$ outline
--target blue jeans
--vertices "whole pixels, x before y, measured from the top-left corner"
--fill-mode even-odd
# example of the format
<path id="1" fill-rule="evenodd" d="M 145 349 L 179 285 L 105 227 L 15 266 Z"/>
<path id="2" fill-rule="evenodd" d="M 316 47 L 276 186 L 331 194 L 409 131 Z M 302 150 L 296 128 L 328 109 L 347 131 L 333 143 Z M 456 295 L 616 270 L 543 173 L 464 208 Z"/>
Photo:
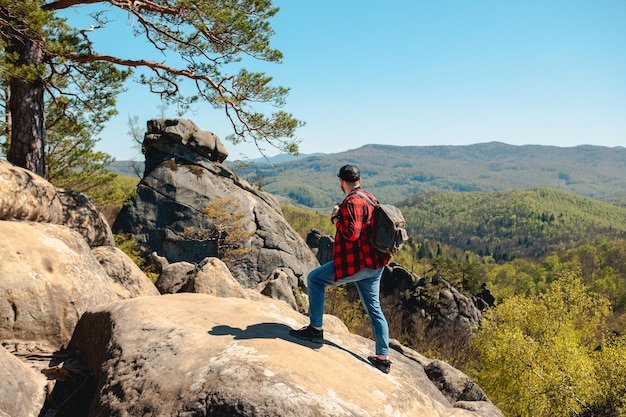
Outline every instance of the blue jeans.
<path id="1" fill-rule="evenodd" d="M 352 282 L 356 284 L 361 301 L 370 318 L 375 340 L 377 355 L 388 355 L 389 347 L 389 336 L 388 325 L 381 308 L 379 297 L 380 282 L 384 267 L 377 269 L 362 269 L 355 274 L 341 279 L 335 283 L 334 279 L 334 267 L 331 261 L 311 271 L 308 276 L 308 285 L 309 307 L 310 325 L 322 328 L 325 299 L 325 287 Z"/>

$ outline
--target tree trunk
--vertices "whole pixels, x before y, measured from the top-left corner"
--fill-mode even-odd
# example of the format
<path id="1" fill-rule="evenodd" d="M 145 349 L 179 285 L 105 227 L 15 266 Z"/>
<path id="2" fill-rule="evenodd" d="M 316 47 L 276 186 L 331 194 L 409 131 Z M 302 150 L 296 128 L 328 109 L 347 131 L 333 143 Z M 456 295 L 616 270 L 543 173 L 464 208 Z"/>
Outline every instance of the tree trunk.
<path id="1" fill-rule="evenodd" d="M 14 78 L 10 80 L 9 111 L 11 115 L 11 142 L 7 157 L 9 162 L 34 172 L 45 178 L 45 136 L 44 113 L 44 101 L 43 97 L 44 89 L 42 77 L 37 77 L 32 80 L 27 80 L 20 78 Z M 43 48 L 39 39 L 31 39 L 26 36 L 20 36 L 20 31 L 11 31 L 17 36 L 11 37 L 11 43 L 7 48 L 7 52 L 15 52 L 19 57 L 16 63 L 16 67 L 27 66 L 34 68 L 42 64 L 43 60 Z"/>

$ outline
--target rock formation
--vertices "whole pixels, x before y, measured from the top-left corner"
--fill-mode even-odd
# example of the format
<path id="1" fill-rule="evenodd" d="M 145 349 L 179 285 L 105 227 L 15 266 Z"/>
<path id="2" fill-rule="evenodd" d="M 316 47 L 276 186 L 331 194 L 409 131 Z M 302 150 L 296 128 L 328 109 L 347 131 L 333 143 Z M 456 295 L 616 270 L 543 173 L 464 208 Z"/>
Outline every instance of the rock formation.
<path id="1" fill-rule="evenodd" d="M 186 160 L 202 159 L 222 163 L 228 156 L 228 152 L 219 138 L 211 132 L 201 130 L 193 121 L 184 119 L 152 119 L 147 122 L 147 131 L 144 137 L 143 151 L 146 156 L 145 169 L 149 171 L 172 156 Z"/>
<path id="2" fill-rule="evenodd" d="M 104 271 L 83 239 L 69 228 L 56 224 L 0 221 L 0 251 L 2 258 L 0 276 L 0 339 L 15 338 L 30 340 L 45 339 L 58 346 L 67 343 L 81 314 L 89 307 L 119 299 L 118 286 Z"/>
<path id="3" fill-rule="evenodd" d="M 0 417 L 28 417 L 37 416 L 45 399 L 45 379 L 38 373 L 17 357 L 3 347 L 0 347 Z"/>
<path id="4" fill-rule="evenodd" d="M 318 230 L 314 229 L 307 234 L 306 241 L 307 244 L 311 249 L 315 255 L 319 263 L 322 264 L 326 263 L 332 260 L 332 253 L 334 242 L 334 237 L 327 235 L 322 235 Z"/>
<path id="5" fill-rule="evenodd" d="M 308 272 L 318 265 L 314 256 L 304 242 L 284 219 L 280 206 L 274 197 L 255 188 L 217 161 L 212 161 L 197 153 L 181 140 L 172 145 L 172 130 L 176 131 L 175 136 L 181 138 L 198 136 L 197 126 L 184 120 L 168 120 L 160 122 L 150 121 L 144 144 L 146 160 L 144 176 L 137 188 L 133 204 L 123 208 L 113 226 L 114 233 L 131 233 L 148 253 L 156 252 L 158 256 L 166 258 L 169 263 L 186 262 L 197 264 L 207 257 L 216 256 L 215 241 L 210 239 L 203 240 L 188 234 L 189 230 L 210 230 L 214 228 L 212 221 L 201 212 L 210 200 L 229 198 L 233 200 L 233 209 L 244 213 L 245 230 L 252 232 L 252 238 L 244 244 L 251 250 L 244 258 L 227 264 L 234 277 L 246 288 L 253 288 L 268 277 L 277 268 L 288 268 L 303 282 Z"/>
<path id="6" fill-rule="evenodd" d="M 476 416 L 503 416 L 468 378 L 454 369 L 422 357 L 417 361 L 395 351 L 390 352 L 394 367 L 390 375 L 385 375 L 369 364 L 365 358 L 375 349 L 373 341 L 349 333 L 342 323 L 331 317 L 326 317 L 325 344 L 319 348 L 289 336 L 289 329 L 306 324 L 306 319 L 285 304 L 266 298 L 256 301 L 237 298 L 221 298 L 197 294 L 176 294 L 157 297 L 144 297 L 97 307 L 84 314 L 68 348 L 81 351 L 93 373 L 93 398 L 88 416 L 120 415 L 183 416 L 269 416 L 316 417 L 346 415 L 351 416 Z M 427 371 L 436 374 L 437 384 L 430 380 Z M 450 389 L 443 393 L 439 387 Z"/>
<path id="7" fill-rule="evenodd" d="M 111 246 L 111 231 L 96 208 L 79 194 L 55 188 L 37 176 L 0 160 L 0 395 L 0 417 L 93 417 L 109 415 L 192 416 L 417 416 L 502 417 L 501 413 L 466 375 L 444 363 L 430 360 L 392 340 L 394 366 L 389 376 L 380 372 L 363 359 L 373 352 L 375 342 L 349 333 L 336 317 L 325 317 L 325 344 L 318 349 L 289 336 L 289 329 L 306 324 L 309 320 L 295 309 L 293 288 L 317 261 L 280 215 L 280 210 L 272 197 L 254 189 L 203 156 L 193 166 L 175 156 L 153 167 L 138 192 L 148 194 L 161 192 L 170 197 L 178 197 L 177 186 L 183 199 L 161 200 L 160 210 L 146 211 L 145 223 L 165 225 L 164 217 L 174 222 L 185 216 L 167 207 L 182 210 L 195 198 L 205 198 L 198 188 L 190 193 L 187 182 L 200 182 L 196 174 L 222 178 L 209 184 L 241 202 L 254 213 L 255 236 L 250 244 L 258 257 L 235 275 L 219 259 L 208 257 L 192 262 L 171 262 L 155 253 L 153 257 L 161 269 L 159 289 L 118 249 Z M 149 236 L 166 236 L 179 230 L 174 227 Z M 161 178 L 171 179 L 164 187 L 156 187 Z M 193 174 L 177 177 L 177 170 Z"/>
<path id="8" fill-rule="evenodd" d="M 0 212 L 2 216 L 0 222 L 0 339 L 44 340 L 58 346 L 67 343 L 80 316 L 87 307 L 139 295 L 156 295 L 158 291 L 146 276 L 136 267 L 129 270 L 132 261 L 120 251 L 115 258 L 107 256 L 109 265 L 128 266 L 120 276 L 109 276 L 94 254 L 98 244 L 113 244 L 111 230 L 93 203 L 81 194 L 57 189 L 38 176 L 0 160 Z M 111 246 L 105 246 L 112 251 L 117 251 Z"/>
<path id="9" fill-rule="evenodd" d="M 79 233 L 91 247 L 106 245 L 110 246 L 114 244 L 110 227 L 103 216 L 92 202 L 83 194 L 70 190 L 58 189 L 44 179 L 29 171 L 15 167 L 4 160 L 0 160 L 0 216 L 0 220 L 8 220 L 45 222 L 63 225 L 72 229 Z"/>
<path id="10" fill-rule="evenodd" d="M 414 312 L 418 312 L 430 322 L 429 327 L 441 330 L 448 328 L 458 329 L 465 333 L 469 332 L 471 328 L 479 325 L 482 315 L 482 311 L 489 306 L 477 296 L 464 294 L 444 279 L 437 277 L 431 279 L 423 278 L 418 279 L 412 288 L 409 299 L 405 304 L 408 309 Z M 435 296 L 431 296 L 433 292 L 437 292 Z"/>
<path id="11" fill-rule="evenodd" d="M 156 288 L 141 270 L 123 253 L 114 247 L 111 230 L 96 206 L 83 194 L 56 188 L 38 176 L 0 159 L 0 337 L 3 347 L 0 357 L 1 381 L 0 416 L 38 416 L 46 398 L 44 387 L 54 386 L 53 353 L 69 342 L 76 324 L 83 313 L 90 307 L 133 297 L 159 294 Z M 67 372 L 58 375 L 62 380 L 68 376 Z"/>

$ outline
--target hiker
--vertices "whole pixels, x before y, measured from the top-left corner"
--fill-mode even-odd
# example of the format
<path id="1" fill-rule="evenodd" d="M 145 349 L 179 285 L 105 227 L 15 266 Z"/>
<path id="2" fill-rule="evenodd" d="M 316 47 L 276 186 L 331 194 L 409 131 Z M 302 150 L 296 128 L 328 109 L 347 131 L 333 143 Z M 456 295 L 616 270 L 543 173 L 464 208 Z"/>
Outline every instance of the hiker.
<path id="1" fill-rule="evenodd" d="M 366 195 L 370 200 L 375 201 L 373 196 L 361 189 L 361 181 L 359 168 L 353 165 L 344 165 L 340 170 L 338 175 L 341 188 L 346 196 L 342 202 L 334 206 L 331 215 L 331 222 L 335 225 L 336 229 L 332 260 L 310 272 L 308 276 L 308 287 L 310 324 L 299 330 L 291 330 L 290 335 L 315 343 L 323 344 L 323 318 L 325 299 L 325 287 L 355 282 L 362 303 L 369 315 L 375 339 L 376 355 L 368 357 L 369 362 L 385 374 L 390 372 L 388 325 L 380 305 L 379 294 L 380 282 L 384 267 L 389 262 L 390 256 L 375 249 L 370 240 L 373 234 L 373 207 L 362 195 Z"/>

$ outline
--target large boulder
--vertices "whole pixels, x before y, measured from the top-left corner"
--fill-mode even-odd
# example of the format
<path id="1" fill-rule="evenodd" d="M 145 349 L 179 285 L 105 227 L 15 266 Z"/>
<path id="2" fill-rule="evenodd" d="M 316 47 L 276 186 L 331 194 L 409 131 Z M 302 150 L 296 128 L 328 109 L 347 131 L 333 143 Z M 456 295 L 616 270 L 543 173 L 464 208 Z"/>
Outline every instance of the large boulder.
<path id="1" fill-rule="evenodd" d="M 73 229 L 79 233 L 91 247 L 106 245 L 110 246 L 114 245 L 113 237 L 109 226 L 105 218 L 91 201 L 84 194 L 70 190 L 58 189 L 41 177 L 27 170 L 13 165 L 6 161 L 0 159 L 0 220 L 45 222 L 63 225 Z"/>
<path id="2" fill-rule="evenodd" d="M 159 294 L 154 285 L 138 267 L 121 251 L 113 246 L 112 233 L 106 221 L 96 206 L 82 193 L 57 188 L 33 173 L 0 160 L 0 342 L 0 378 L 3 382 L 0 391 L 0 417 L 44 416 L 41 411 L 45 404 L 64 404 L 68 396 L 88 385 L 71 385 L 89 374 L 87 370 L 73 365 L 76 361 L 58 350 L 69 341 L 81 314 L 89 307 L 126 298 Z M 83 415 L 73 403 L 71 412 L 65 414 L 60 406 L 56 415 Z M 56 395 L 49 395 L 54 388 Z M 69 363 L 62 358 L 69 357 Z"/>
<path id="3" fill-rule="evenodd" d="M 81 314 L 89 307 L 134 296 L 158 293 L 152 284 L 133 288 L 126 282 L 117 282 L 107 274 L 82 236 L 73 230 L 64 226 L 48 223 L 0 221 L 0 299 L 0 339 L 46 340 L 57 346 L 67 343 Z"/>
<path id="4" fill-rule="evenodd" d="M 468 333 L 473 328 L 479 325 L 482 317 L 481 307 L 486 306 L 478 297 L 462 293 L 443 278 L 436 277 L 432 279 L 426 278 L 418 279 L 414 287 L 407 307 L 411 310 L 420 310 L 429 321 L 429 328 L 446 329 L 457 329 L 464 333 Z M 434 297 L 428 294 L 435 294 Z"/>
<path id="5" fill-rule="evenodd" d="M 157 288 L 141 269 L 120 249 L 112 246 L 101 246 L 92 249 L 92 253 L 100 264 L 108 276 L 117 284 L 118 292 L 123 299 L 143 296 L 151 296 L 160 294 Z"/>
<path id="6" fill-rule="evenodd" d="M 158 290 L 162 294 L 173 294 L 181 291 L 184 286 L 194 277 L 197 272 L 197 265 L 184 261 L 164 265 L 155 284 Z"/>
<path id="7" fill-rule="evenodd" d="M 173 157 L 181 158 L 187 160 L 194 160 L 200 158 L 222 163 L 228 156 L 228 152 L 218 136 L 211 132 L 201 130 L 193 121 L 186 119 L 152 119 L 147 122 L 147 131 L 144 137 L 143 151 L 146 156 L 145 170 L 149 171 L 162 162 Z"/>
<path id="8" fill-rule="evenodd" d="M 203 210 L 208 202 L 218 199 L 230 199 L 232 204 L 227 210 L 243 214 L 242 228 L 252 236 L 241 244 L 250 250 L 241 259 L 226 262 L 232 274 L 245 288 L 252 288 L 264 280 L 278 268 L 289 268 L 303 285 L 309 271 L 319 265 L 316 258 L 300 236 L 294 231 L 284 218 L 279 203 L 273 196 L 253 187 L 219 162 L 211 160 L 191 149 L 186 149 L 181 141 L 172 141 L 170 133 L 157 131 L 151 127 L 144 141 L 144 151 L 146 158 L 144 177 L 137 187 L 133 203 L 123 208 L 113 225 L 113 232 L 133 234 L 147 255 L 155 252 L 170 263 L 185 262 L 197 264 L 206 258 L 218 256 L 215 240 L 201 239 L 189 231 L 214 230 L 213 220 L 204 214 Z M 175 120 L 165 120 L 158 123 L 169 128 L 176 128 L 176 137 L 192 137 L 197 133 L 194 127 Z M 157 122 L 149 121 L 149 126 Z"/>
<path id="9" fill-rule="evenodd" d="M 114 241 L 112 233 L 104 215 L 90 199 L 85 195 L 76 191 L 63 189 L 57 189 L 57 193 L 63 207 L 64 218 L 60 224 L 71 228 L 81 234 L 90 247 L 109 246 L 114 246 Z"/>
<path id="10" fill-rule="evenodd" d="M 202 294 L 208 294 L 220 297 L 232 297 L 247 298 L 246 291 L 232 275 L 225 264 L 217 258 L 207 258 L 198 265 L 193 274 L 187 281 L 180 291 Z"/>
<path id="11" fill-rule="evenodd" d="M 219 298 L 202 294 L 183 293 L 153 297 L 142 297 L 91 308 L 80 320 L 69 347 L 81 351 L 93 373 L 95 389 L 88 416 L 119 415 L 184 416 L 267 416 L 316 417 L 346 415 L 351 416 L 458 416 L 502 416 L 498 409 L 485 399 L 468 405 L 452 403 L 430 380 L 420 363 L 395 351 L 390 352 L 393 365 L 390 375 L 383 374 L 368 363 L 366 357 L 375 349 L 372 341 L 352 334 L 334 317 L 326 317 L 325 344 L 319 347 L 289 336 L 289 329 L 305 324 L 307 319 L 286 305 L 266 298 L 256 301 L 238 298 Z M 482 411 L 469 411 L 468 407 Z"/>
<path id="12" fill-rule="evenodd" d="M 0 346 L 0 381 L 2 381 L 2 389 L 0 389 L 0 417 L 37 417 L 44 403 L 45 397 L 45 378 L 36 372 L 2 346 Z"/>
<path id="13" fill-rule="evenodd" d="M 119 299 L 113 282 L 107 275 L 91 252 L 89 246 L 77 233 L 66 227 L 47 223 L 0 221 L 0 254 L 0 318 L 0 339 L 15 338 L 30 340 L 43 339 L 48 340 L 60 346 L 68 341 L 81 314 L 89 307 L 102 303 L 106 303 Z"/>
<path id="14" fill-rule="evenodd" d="M 26 220 L 40 222 L 47 222 L 60 224 L 63 220 L 63 206 L 57 195 L 55 187 L 46 180 L 30 171 L 15 166 L 0 158 L 0 220 Z"/>

